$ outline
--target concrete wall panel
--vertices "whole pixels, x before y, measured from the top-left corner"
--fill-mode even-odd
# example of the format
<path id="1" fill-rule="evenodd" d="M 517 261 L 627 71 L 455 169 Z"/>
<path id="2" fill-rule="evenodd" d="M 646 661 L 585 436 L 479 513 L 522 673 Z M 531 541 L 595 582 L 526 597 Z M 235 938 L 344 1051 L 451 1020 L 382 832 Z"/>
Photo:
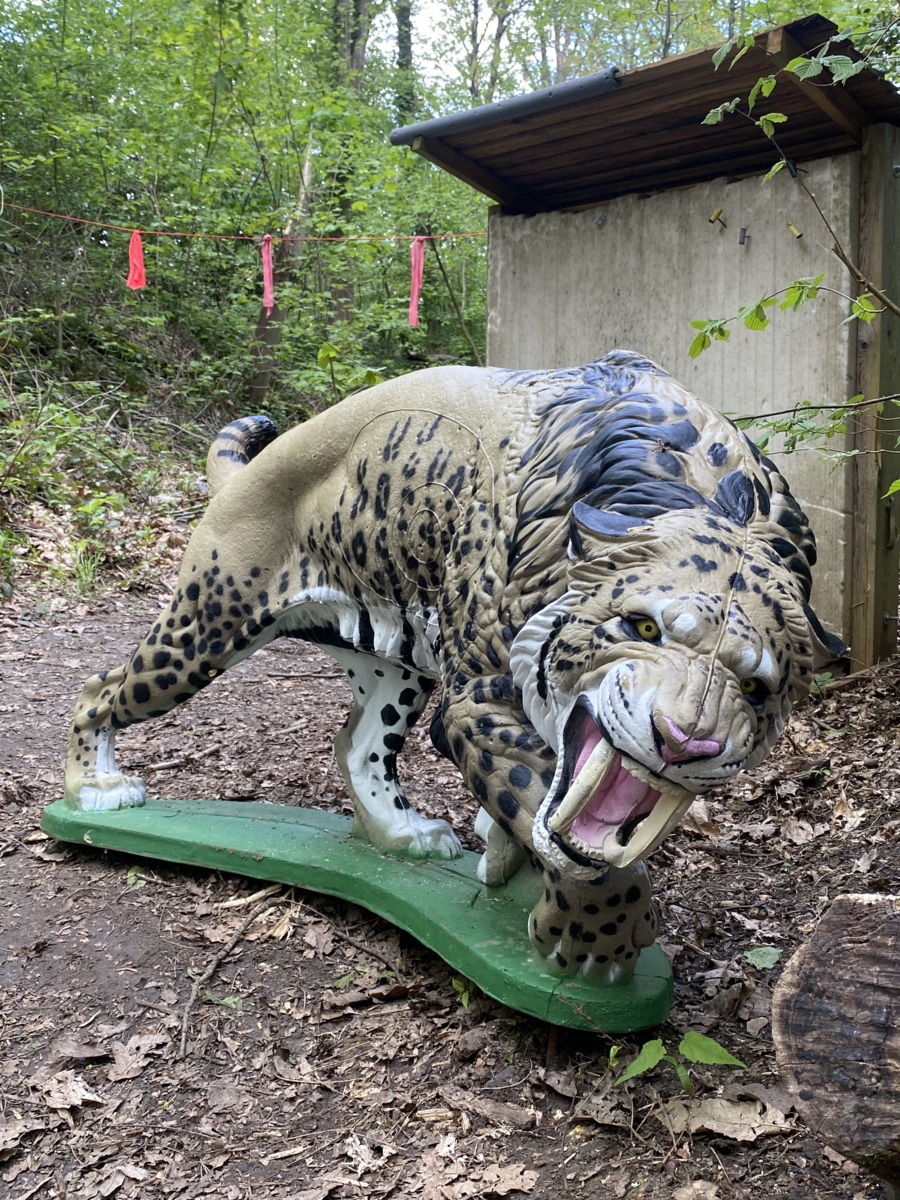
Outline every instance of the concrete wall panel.
<path id="1" fill-rule="evenodd" d="M 500 366 L 546 368 L 588 362 L 616 346 L 638 350 L 658 362 L 703 399 L 730 415 L 768 414 L 807 403 L 839 404 L 855 393 L 856 337 L 848 300 L 825 292 L 794 314 L 770 309 L 771 325 L 765 332 L 751 332 L 734 320 L 728 343 L 715 343 L 697 359 L 690 359 L 691 320 L 735 315 L 741 306 L 779 289 L 794 279 L 826 272 L 826 286 L 850 293 L 849 275 L 831 252 L 829 233 L 799 184 L 784 170 L 772 180 L 718 181 L 646 197 L 630 196 L 612 201 L 600 210 L 521 217 L 492 214 L 490 232 L 488 362 Z M 776 438 L 768 447 L 815 526 L 820 552 L 814 600 L 825 622 L 849 633 L 850 474 L 846 464 L 836 464 L 814 449 L 782 454 Z M 803 177 L 851 257 L 857 253 L 859 166 L 855 155 L 810 163 Z M 720 208 L 724 225 L 708 217 Z M 803 235 L 797 239 L 787 226 L 790 221 Z M 740 228 L 747 229 L 744 245 L 739 244 Z M 832 448 L 846 448 L 839 437 Z"/>

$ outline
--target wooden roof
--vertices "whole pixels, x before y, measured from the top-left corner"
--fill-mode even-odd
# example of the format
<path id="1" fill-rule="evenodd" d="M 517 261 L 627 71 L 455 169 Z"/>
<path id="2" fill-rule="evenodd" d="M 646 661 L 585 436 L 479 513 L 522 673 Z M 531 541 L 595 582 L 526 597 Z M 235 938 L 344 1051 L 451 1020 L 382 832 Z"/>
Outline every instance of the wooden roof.
<path id="1" fill-rule="evenodd" d="M 744 100 L 759 77 L 777 73 L 778 83 L 769 99 L 758 99 L 753 115 L 772 111 L 786 114 L 788 121 L 777 126 L 776 138 L 787 159 L 801 161 L 860 150 L 865 125 L 878 122 L 900 125 L 900 93 L 868 67 L 842 85 L 834 85 L 827 70 L 808 82 L 780 69 L 795 56 L 818 49 L 837 29 L 822 16 L 814 15 L 763 32 L 735 66 L 713 67 L 714 46 L 622 73 L 614 68 L 552 88 L 394 130 L 390 141 L 411 148 L 491 197 L 510 212 L 528 213 L 585 208 L 624 194 L 653 192 L 723 176 L 739 177 L 767 171 L 778 157 L 772 145 L 752 121 L 735 112 L 714 126 L 700 123 L 710 110 L 739 96 Z M 859 57 L 851 45 L 834 43 L 828 52 Z"/>

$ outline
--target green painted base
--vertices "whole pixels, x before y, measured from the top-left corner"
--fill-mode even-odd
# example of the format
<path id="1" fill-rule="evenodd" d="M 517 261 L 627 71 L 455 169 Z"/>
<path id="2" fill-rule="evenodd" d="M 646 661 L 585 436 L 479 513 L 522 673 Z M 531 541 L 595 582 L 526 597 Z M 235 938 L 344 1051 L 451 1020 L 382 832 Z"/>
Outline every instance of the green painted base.
<path id="1" fill-rule="evenodd" d="M 148 801 L 144 807 L 105 812 L 84 812 L 59 801 L 45 808 L 41 824 L 46 832 L 59 839 L 167 861 L 212 868 L 301 887 L 357 903 L 410 933 L 491 997 L 515 1009 L 557 1025 L 609 1033 L 622 1033 L 657 1025 L 666 1018 L 673 1000 L 671 968 L 657 945 L 643 951 L 632 980 L 607 987 L 581 978 L 557 976 L 543 966 L 531 949 L 527 934 L 527 916 L 539 896 L 540 882 L 531 871 L 522 871 L 504 888 L 486 888 L 476 877 L 479 855 L 468 851 L 452 862 L 422 861 L 384 855 L 362 840 L 351 837 L 349 819 L 324 811 L 255 803 L 192 801 Z"/>

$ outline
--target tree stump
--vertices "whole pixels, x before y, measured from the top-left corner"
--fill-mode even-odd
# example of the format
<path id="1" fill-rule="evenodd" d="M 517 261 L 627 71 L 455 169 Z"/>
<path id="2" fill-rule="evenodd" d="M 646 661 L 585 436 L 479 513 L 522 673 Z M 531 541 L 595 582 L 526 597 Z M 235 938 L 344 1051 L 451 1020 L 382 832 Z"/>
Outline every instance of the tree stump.
<path id="1" fill-rule="evenodd" d="M 792 957 L 774 993 L 772 1026 L 779 1066 L 803 1119 L 828 1145 L 893 1185 L 900 1184 L 900 897 L 877 895 L 848 895 L 837 897 L 808 942 Z"/>

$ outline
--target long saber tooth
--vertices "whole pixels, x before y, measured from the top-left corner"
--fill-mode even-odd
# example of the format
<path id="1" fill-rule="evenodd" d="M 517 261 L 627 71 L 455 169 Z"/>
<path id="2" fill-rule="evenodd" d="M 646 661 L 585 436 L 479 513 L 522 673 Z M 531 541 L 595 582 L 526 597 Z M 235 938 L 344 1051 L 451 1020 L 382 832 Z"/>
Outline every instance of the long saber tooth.
<path id="1" fill-rule="evenodd" d="M 603 842 L 603 858 L 617 868 L 624 868 L 653 851 L 679 822 L 695 797 L 693 793 L 683 790 L 676 793 L 663 794 L 657 802 L 653 810 L 637 827 L 626 845 L 619 844 L 614 834 L 609 835 Z"/>
<path id="2" fill-rule="evenodd" d="M 602 738 L 590 755 L 573 781 L 559 808 L 547 824 L 556 832 L 566 823 L 569 815 L 574 819 L 603 781 L 616 754 L 615 750 Z"/>

